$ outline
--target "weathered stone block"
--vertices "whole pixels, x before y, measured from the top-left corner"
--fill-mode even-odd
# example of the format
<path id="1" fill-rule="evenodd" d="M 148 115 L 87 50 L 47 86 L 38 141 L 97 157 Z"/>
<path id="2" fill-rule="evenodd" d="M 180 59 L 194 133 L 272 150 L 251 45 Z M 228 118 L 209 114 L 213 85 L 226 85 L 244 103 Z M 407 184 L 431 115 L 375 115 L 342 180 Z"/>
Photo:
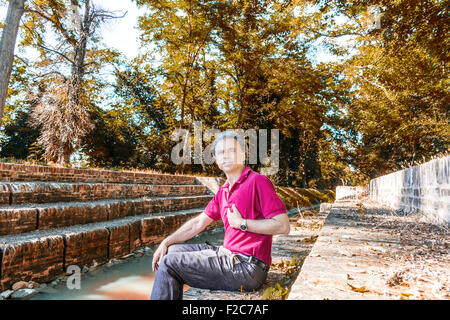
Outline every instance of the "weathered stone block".
<path id="1" fill-rule="evenodd" d="M 127 224 L 123 225 L 107 227 L 109 231 L 109 250 L 108 259 L 117 258 L 130 253 L 130 226 Z"/>
<path id="2" fill-rule="evenodd" d="M 84 230 L 69 232 L 64 234 L 65 250 L 65 259 L 64 264 L 66 269 L 70 265 L 76 265 L 80 267 L 92 265 L 95 261 L 100 264 L 106 262 L 108 258 L 108 230 L 105 228 L 100 228 L 93 230 Z"/>
<path id="3" fill-rule="evenodd" d="M 10 204 L 10 197 L 11 193 L 9 185 L 3 182 L 4 183 L 0 183 L 0 204 Z"/>
<path id="4" fill-rule="evenodd" d="M 17 234 L 31 231 L 36 230 L 37 226 L 37 210 L 34 208 L 0 208 L 0 235 Z"/>
<path id="5" fill-rule="evenodd" d="M 142 244 L 151 245 L 155 244 L 163 240 L 165 235 L 163 234 L 164 226 L 163 218 L 157 217 L 150 217 L 141 220 L 141 238 Z"/>
<path id="6" fill-rule="evenodd" d="M 139 248 L 142 244 L 141 237 L 141 220 L 136 220 L 138 221 L 131 222 L 129 225 L 129 230 L 130 238 L 129 242 L 130 248 L 130 252 L 132 252 Z"/>
<path id="7" fill-rule="evenodd" d="M 112 220 L 117 219 L 121 217 L 120 211 L 121 205 L 120 207 L 120 202 L 114 202 L 108 204 L 108 220 Z"/>
<path id="8" fill-rule="evenodd" d="M 56 235 L 47 237 L 30 239 L 28 241 L 4 243 L 0 245 L 0 258 L 1 284 L 2 290 L 8 290 L 15 282 L 22 281 L 30 281 L 43 282 L 50 281 L 63 272 L 63 266 L 64 244 L 62 236 Z"/>
<path id="9" fill-rule="evenodd" d="M 69 226 L 79 224 L 84 224 L 108 220 L 108 206 L 104 203 L 100 203 L 94 204 L 90 203 L 84 204 L 70 204 L 38 207 L 39 213 L 39 223 L 38 228 L 41 230 L 59 227 Z"/>

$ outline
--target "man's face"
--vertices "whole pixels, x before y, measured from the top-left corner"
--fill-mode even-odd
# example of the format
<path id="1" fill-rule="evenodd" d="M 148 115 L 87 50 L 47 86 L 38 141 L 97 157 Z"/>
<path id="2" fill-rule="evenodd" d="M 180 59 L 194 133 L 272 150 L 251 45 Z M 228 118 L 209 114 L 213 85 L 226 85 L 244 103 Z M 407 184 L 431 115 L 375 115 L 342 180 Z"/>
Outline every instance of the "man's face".
<path id="1" fill-rule="evenodd" d="M 238 142 L 233 138 L 225 138 L 217 143 L 215 150 L 215 159 L 217 164 L 222 171 L 227 172 L 232 171 L 245 162 L 245 155 Z"/>

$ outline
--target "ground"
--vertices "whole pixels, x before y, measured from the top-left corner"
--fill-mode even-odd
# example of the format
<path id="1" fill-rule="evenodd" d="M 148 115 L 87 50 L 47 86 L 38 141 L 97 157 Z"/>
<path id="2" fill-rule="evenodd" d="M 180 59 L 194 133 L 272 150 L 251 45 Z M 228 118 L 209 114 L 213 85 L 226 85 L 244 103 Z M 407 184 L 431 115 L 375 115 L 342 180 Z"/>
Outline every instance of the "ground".
<path id="1" fill-rule="evenodd" d="M 288 299 L 292 300 L 315 299 L 422 299 L 430 300 L 450 299 L 450 267 L 450 250 L 449 226 L 432 220 L 422 215 L 406 215 L 399 211 L 381 208 L 369 200 L 365 199 L 357 202 L 349 202 L 335 203 L 329 213 L 312 211 L 291 217 L 291 234 L 274 236 L 272 251 L 273 262 L 266 282 L 261 290 L 254 292 L 232 292 L 201 290 L 192 288 L 185 292 L 184 299 L 188 300 L 197 299 L 203 300 L 226 299 L 231 300 Z"/>

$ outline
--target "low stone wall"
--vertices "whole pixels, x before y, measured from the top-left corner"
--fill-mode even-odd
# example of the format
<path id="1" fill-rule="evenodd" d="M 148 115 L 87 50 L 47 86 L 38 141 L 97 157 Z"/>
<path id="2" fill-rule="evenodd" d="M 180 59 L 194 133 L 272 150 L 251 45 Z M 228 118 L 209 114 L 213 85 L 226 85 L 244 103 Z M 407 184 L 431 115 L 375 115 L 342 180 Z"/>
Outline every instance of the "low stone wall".
<path id="1" fill-rule="evenodd" d="M 361 200 L 365 192 L 365 188 L 357 186 L 337 186 L 336 189 L 336 201 L 345 200 Z"/>
<path id="2" fill-rule="evenodd" d="M 450 223 L 450 156 L 442 158 L 435 159 L 421 165 L 415 166 L 386 175 L 371 180 L 368 187 L 368 194 L 370 198 L 378 203 L 389 207 L 396 210 L 400 209 L 407 213 L 422 213 L 433 218 Z"/>

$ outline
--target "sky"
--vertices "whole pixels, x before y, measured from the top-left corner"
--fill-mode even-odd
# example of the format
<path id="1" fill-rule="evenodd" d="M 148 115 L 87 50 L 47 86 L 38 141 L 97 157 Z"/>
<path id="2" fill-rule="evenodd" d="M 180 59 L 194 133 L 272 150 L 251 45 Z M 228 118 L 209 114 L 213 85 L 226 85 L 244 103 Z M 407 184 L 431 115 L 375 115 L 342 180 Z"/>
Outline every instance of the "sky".
<path id="1" fill-rule="evenodd" d="M 115 12 L 116 15 L 121 15 L 126 12 L 125 18 L 115 19 L 109 21 L 101 27 L 101 32 L 104 42 L 109 46 L 117 49 L 131 59 L 137 55 L 139 46 L 138 32 L 136 28 L 137 24 L 137 17 L 143 9 L 138 9 L 134 1 L 128 0 L 94 0 L 93 3 L 99 7 L 110 10 Z M 4 22 L 7 12 L 7 8 L 4 4 L 0 4 L 0 21 Z"/>
<path id="2" fill-rule="evenodd" d="M 139 37 L 137 29 L 137 18 L 144 9 L 138 9 L 135 2 L 130 0 L 95 0 L 94 3 L 103 8 L 113 11 L 117 11 L 117 15 L 120 15 L 126 12 L 125 18 L 111 20 L 101 27 L 101 31 L 103 40 L 107 46 L 115 48 L 124 54 L 130 59 L 131 59 L 137 56 L 139 47 Z"/>

